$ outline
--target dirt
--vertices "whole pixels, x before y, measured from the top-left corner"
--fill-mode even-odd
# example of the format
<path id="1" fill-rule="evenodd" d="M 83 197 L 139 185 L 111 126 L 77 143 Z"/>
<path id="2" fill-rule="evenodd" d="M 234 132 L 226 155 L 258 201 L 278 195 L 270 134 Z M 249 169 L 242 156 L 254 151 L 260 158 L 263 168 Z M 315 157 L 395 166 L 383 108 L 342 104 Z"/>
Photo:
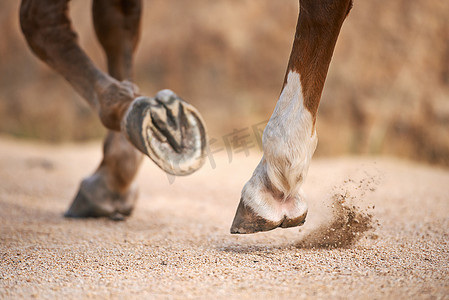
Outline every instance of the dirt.
<path id="1" fill-rule="evenodd" d="M 2 138 L 0 142 L 0 299 L 31 298 L 198 298 L 202 299 L 255 298 L 308 299 L 313 298 L 350 299 L 449 299 L 449 170 L 394 159 L 374 157 L 347 157 L 313 160 L 304 188 L 308 196 L 309 214 L 304 227 L 278 230 L 252 235 L 230 235 L 229 230 L 243 184 L 249 178 L 262 154 L 254 152 L 248 157 L 243 153 L 235 153 L 231 160 L 224 152 L 214 155 L 215 168 L 208 163 L 203 169 L 189 177 L 171 179 L 146 159 L 139 176 L 140 197 L 133 215 L 123 223 L 103 219 L 71 220 L 62 217 L 77 190 L 80 179 L 94 170 L 100 159 L 101 148 L 99 143 L 53 146 Z"/>

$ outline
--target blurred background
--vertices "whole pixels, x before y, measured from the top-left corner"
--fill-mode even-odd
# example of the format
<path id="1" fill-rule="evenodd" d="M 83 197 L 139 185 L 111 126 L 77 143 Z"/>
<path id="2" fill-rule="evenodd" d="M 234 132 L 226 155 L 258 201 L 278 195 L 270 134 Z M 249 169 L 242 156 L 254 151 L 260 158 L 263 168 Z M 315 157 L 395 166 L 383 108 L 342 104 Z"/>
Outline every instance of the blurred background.
<path id="1" fill-rule="evenodd" d="M 355 0 L 354 7 L 343 27 L 330 68 L 319 111 L 317 128 L 319 139 L 317 155 L 366 154 L 383 154 L 423 161 L 449 167 L 449 1 L 435 0 Z M 141 41 L 135 57 L 135 81 L 145 95 L 152 96 L 160 89 L 170 88 L 201 111 L 212 137 L 219 139 L 234 131 L 251 128 L 269 118 L 280 92 L 292 44 L 298 13 L 298 0 L 150 0 L 144 0 L 143 23 Z M 97 118 L 86 104 L 63 79 L 32 55 L 21 34 L 18 21 L 19 1 L 0 1 L 0 134 L 55 143 L 101 139 L 105 132 Z M 70 13 L 82 47 L 101 69 L 105 70 L 105 58 L 94 34 L 88 0 L 72 0 Z"/>

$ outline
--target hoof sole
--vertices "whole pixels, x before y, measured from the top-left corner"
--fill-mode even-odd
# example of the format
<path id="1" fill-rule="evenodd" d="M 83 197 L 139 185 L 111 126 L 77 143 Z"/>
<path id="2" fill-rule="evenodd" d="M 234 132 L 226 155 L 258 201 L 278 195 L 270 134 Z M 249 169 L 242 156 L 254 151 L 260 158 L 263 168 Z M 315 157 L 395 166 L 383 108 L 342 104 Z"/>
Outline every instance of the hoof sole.
<path id="1" fill-rule="evenodd" d="M 167 173 L 175 175 L 187 175 L 192 173 L 199 169 L 205 162 L 207 145 L 206 130 L 200 114 L 195 108 L 184 101 L 170 90 L 163 90 L 157 94 L 155 98 L 141 97 L 135 99 L 130 106 L 126 114 L 122 123 L 122 130 L 134 146 L 149 157 L 163 170 Z"/>

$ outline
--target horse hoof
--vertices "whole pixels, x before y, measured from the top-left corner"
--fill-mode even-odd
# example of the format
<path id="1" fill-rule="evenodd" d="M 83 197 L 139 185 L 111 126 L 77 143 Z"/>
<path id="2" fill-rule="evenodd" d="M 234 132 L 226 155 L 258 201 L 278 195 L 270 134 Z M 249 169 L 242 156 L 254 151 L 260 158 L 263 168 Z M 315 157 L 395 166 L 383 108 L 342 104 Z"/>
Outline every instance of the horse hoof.
<path id="1" fill-rule="evenodd" d="M 272 230 L 279 227 L 282 228 L 286 228 L 304 225 L 307 214 L 307 205 L 303 202 L 295 203 L 291 205 L 288 205 L 287 210 L 278 204 L 271 207 L 268 205 L 260 209 L 265 211 L 265 217 L 263 217 L 256 212 L 256 210 L 245 204 L 242 198 L 238 207 L 230 230 L 231 234 L 248 234 Z"/>
<path id="2" fill-rule="evenodd" d="M 67 218 L 93 218 L 106 217 L 117 221 L 126 219 L 124 218 L 130 215 L 134 207 L 137 197 L 138 192 L 135 186 L 130 187 L 128 191 L 124 193 L 121 193 L 110 190 L 101 176 L 95 174 L 83 180 L 76 196 L 66 213 L 63 215 Z"/>
<path id="3" fill-rule="evenodd" d="M 205 162 L 207 142 L 205 126 L 200 114 L 195 108 L 181 99 L 176 94 L 169 90 L 162 90 L 157 94 L 155 98 L 141 97 L 136 98 L 131 104 L 122 122 L 121 129 L 133 145 L 142 152 L 151 158 L 159 167 L 167 173 L 174 175 L 187 175 L 192 173 L 199 169 Z"/>

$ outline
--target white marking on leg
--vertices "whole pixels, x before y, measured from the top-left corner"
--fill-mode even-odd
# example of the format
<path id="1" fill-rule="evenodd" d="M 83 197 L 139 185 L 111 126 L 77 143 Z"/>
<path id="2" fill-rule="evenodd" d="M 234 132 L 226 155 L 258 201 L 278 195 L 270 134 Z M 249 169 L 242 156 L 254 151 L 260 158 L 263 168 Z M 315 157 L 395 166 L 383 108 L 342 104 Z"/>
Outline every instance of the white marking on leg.
<path id="1" fill-rule="evenodd" d="M 279 221 L 285 217 L 290 218 L 298 217 L 302 211 L 307 211 L 307 207 L 303 200 L 303 194 L 300 188 L 308 170 L 309 165 L 317 144 L 317 138 L 311 113 L 305 108 L 299 74 L 291 70 L 287 77 L 287 82 L 282 92 L 271 117 L 264 131 L 263 142 L 264 156 L 254 172 L 252 177 L 242 189 L 242 198 L 245 204 L 251 207 L 259 216 L 272 221 Z M 267 182 L 272 191 L 267 190 Z"/>

